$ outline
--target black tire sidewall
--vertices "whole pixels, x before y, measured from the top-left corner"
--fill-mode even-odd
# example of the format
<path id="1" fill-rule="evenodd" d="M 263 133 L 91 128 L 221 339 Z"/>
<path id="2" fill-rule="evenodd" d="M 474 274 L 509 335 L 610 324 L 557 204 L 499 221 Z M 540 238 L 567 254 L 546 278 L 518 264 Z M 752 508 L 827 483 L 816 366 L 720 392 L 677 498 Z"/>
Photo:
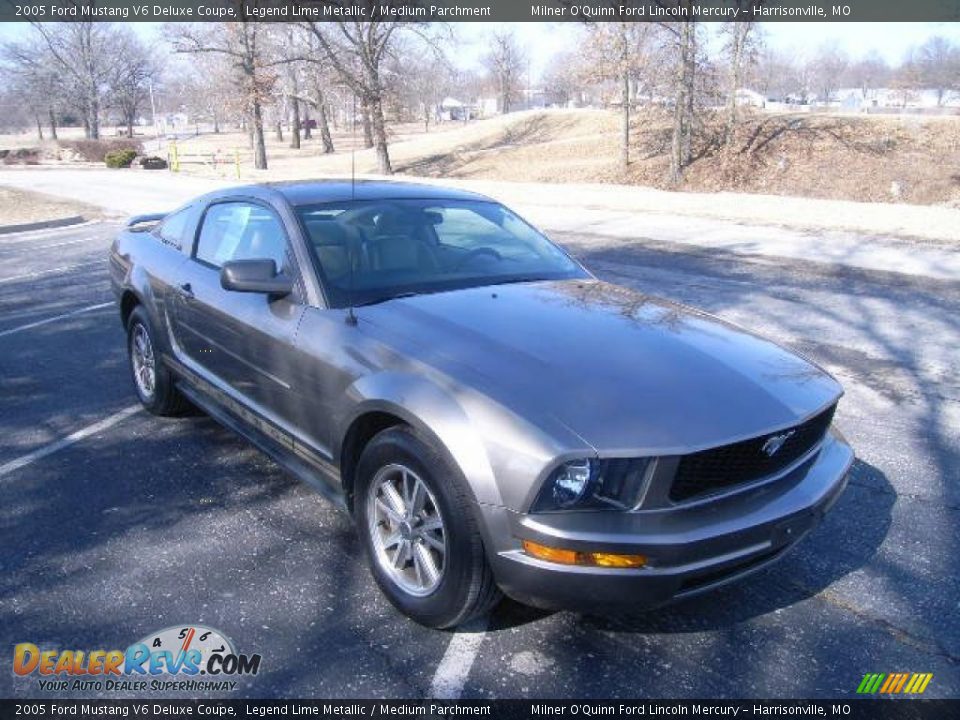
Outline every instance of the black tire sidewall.
<path id="1" fill-rule="evenodd" d="M 468 493 L 458 471 L 410 428 L 390 428 L 380 433 L 367 445 L 358 462 L 354 500 L 354 516 L 374 577 L 387 598 L 402 612 L 424 625 L 443 628 L 458 624 L 469 612 L 472 601 L 471 593 L 475 577 L 486 568 L 477 567 L 486 563 L 478 528 L 470 510 Z M 369 528 L 367 506 L 370 485 L 378 470 L 392 462 L 406 465 L 420 477 L 434 496 L 443 520 L 447 548 L 444 573 L 438 588 L 428 596 L 420 597 L 411 595 L 395 584 L 378 564 Z"/>
<path id="2" fill-rule="evenodd" d="M 154 414 L 164 414 L 171 400 L 171 394 L 174 390 L 171 377 L 162 364 L 155 333 L 148 317 L 142 306 L 138 306 L 132 311 L 127 324 L 127 338 L 128 368 L 134 387 L 134 391 L 144 408 Z M 138 324 L 144 327 L 150 340 L 154 358 L 154 364 L 155 380 L 153 397 L 149 401 L 142 396 L 136 380 L 133 364 L 133 335 L 134 329 Z"/>

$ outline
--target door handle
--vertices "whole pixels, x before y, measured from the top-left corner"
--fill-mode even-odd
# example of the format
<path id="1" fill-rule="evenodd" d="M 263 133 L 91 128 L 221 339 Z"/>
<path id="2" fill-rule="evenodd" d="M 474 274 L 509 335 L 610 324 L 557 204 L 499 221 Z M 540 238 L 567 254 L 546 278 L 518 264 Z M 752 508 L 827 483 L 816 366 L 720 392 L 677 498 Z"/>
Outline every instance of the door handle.
<path id="1" fill-rule="evenodd" d="M 185 283 L 178 286 L 177 291 L 182 298 L 186 300 L 191 300 L 195 297 L 190 283 Z"/>

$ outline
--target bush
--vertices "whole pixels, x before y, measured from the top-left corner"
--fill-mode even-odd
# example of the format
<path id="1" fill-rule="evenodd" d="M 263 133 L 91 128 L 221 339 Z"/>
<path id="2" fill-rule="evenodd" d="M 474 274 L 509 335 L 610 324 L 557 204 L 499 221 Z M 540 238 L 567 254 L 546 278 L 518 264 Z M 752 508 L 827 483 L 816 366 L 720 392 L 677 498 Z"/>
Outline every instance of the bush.
<path id="1" fill-rule="evenodd" d="M 142 168 L 147 170 L 164 169 L 168 167 L 166 160 L 156 156 L 147 156 L 140 158 L 139 163 Z"/>
<path id="2" fill-rule="evenodd" d="M 129 149 L 134 150 L 137 155 L 141 152 L 141 144 L 135 141 L 127 140 L 85 140 L 59 140 L 58 145 L 62 148 L 71 150 L 88 162 L 105 162 L 106 154 L 113 151 Z"/>
<path id="3" fill-rule="evenodd" d="M 104 162 L 108 168 L 129 168 L 133 160 L 137 155 L 137 151 L 132 149 L 127 148 L 107 152 L 104 158 Z"/>

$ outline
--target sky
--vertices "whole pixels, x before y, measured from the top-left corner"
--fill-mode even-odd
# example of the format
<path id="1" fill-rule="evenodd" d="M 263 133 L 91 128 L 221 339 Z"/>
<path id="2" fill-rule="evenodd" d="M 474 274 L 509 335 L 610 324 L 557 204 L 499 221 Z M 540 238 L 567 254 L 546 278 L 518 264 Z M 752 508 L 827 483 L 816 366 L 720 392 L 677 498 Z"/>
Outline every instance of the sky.
<path id="1" fill-rule="evenodd" d="M 910 47 L 919 45 L 933 35 L 945 35 L 960 44 L 960 23 L 936 23 L 769 22 L 760 24 L 769 45 L 801 56 L 807 51 L 813 51 L 824 42 L 835 42 L 855 58 L 875 49 L 890 63 L 898 63 Z M 583 27 L 577 23 L 502 23 L 469 22 L 454 24 L 458 42 L 451 54 L 454 63 L 460 67 L 479 69 L 485 50 L 485 38 L 494 30 L 509 26 L 528 53 L 531 77 L 538 78 L 555 54 L 572 46 Z M 0 23 L 0 40 L 12 39 L 27 29 L 26 25 L 18 23 Z M 155 39 L 160 30 L 160 23 L 131 23 L 135 30 L 146 38 Z M 708 32 L 715 31 L 719 24 L 709 23 Z"/>

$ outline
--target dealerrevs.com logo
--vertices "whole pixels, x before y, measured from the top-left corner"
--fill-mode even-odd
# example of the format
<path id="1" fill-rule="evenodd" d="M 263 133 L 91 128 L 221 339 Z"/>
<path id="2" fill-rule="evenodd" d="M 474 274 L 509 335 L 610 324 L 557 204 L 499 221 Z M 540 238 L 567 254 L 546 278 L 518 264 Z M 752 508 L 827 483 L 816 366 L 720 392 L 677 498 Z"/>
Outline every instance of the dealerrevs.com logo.
<path id="1" fill-rule="evenodd" d="M 218 630 L 200 625 L 170 626 L 148 636 L 122 650 L 88 649 L 41 649 L 37 644 L 26 642 L 15 645 L 13 657 L 13 673 L 17 676 L 37 679 L 39 691 L 75 691 L 80 690 L 117 692 L 160 691 L 227 691 L 235 689 L 237 683 L 232 677 L 257 674 L 260 667 L 261 655 L 237 653 L 231 640 Z"/>

